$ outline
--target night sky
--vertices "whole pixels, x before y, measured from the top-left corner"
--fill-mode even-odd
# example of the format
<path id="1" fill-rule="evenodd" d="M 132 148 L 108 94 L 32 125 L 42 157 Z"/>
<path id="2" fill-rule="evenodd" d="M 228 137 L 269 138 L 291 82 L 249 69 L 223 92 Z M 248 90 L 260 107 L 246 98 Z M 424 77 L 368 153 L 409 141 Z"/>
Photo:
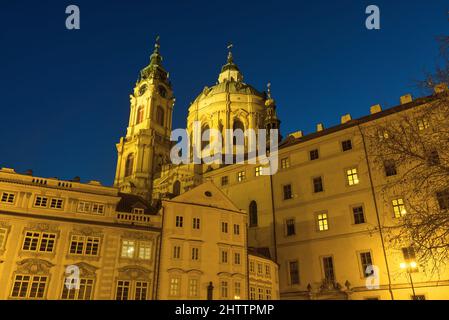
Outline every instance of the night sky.
<path id="1" fill-rule="evenodd" d="M 354 117 L 367 115 L 371 105 L 379 103 L 384 107 L 391 107 L 399 103 L 399 97 L 404 94 L 423 95 L 414 83 L 434 67 L 438 59 L 437 36 L 449 33 L 449 4 L 447 0 L 430 0 L 358 1 L 354 0 L 274 1 L 91 1 L 2 1 L 0 7 L 1 126 L 0 131 L 0 166 L 15 168 L 18 173 L 31 168 L 36 176 L 70 179 L 79 175 L 83 181 L 98 180 L 107 185 L 112 185 L 116 163 L 116 144 L 125 133 L 129 114 L 129 96 L 141 69 L 148 64 L 156 35 L 160 35 L 161 51 L 175 91 L 174 128 L 185 127 L 188 106 L 206 85 L 213 85 L 226 58 L 228 41 L 234 43 L 234 60 L 244 74 L 245 81 L 261 91 L 265 90 L 267 81 L 272 83 L 272 93 L 277 102 L 283 136 L 296 130 L 314 131 L 316 123 L 323 122 L 327 128 L 338 123 L 342 114 L 349 113 Z M 381 13 L 381 30 L 375 31 L 365 29 L 365 8 L 371 4 L 379 5 Z M 81 13 L 81 30 L 65 29 L 65 7 L 71 4 L 79 5 Z"/>

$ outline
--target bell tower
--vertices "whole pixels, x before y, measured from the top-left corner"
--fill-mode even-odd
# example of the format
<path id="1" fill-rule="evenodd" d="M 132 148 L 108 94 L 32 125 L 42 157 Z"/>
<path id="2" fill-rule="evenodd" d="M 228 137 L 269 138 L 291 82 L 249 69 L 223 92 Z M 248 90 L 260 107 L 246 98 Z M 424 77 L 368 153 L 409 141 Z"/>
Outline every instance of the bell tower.
<path id="1" fill-rule="evenodd" d="M 158 177 L 164 163 L 168 163 L 171 145 L 170 136 L 172 125 L 172 113 L 175 100 L 168 72 L 162 67 L 162 57 L 160 53 L 159 37 L 157 37 L 153 52 L 151 56 L 149 65 L 142 69 L 130 98 L 130 113 L 126 136 L 121 138 L 120 142 L 116 144 L 118 155 L 114 186 L 118 187 L 121 192 L 136 194 L 150 200 L 152 192 L 152 185 L 153 179 Z"/>

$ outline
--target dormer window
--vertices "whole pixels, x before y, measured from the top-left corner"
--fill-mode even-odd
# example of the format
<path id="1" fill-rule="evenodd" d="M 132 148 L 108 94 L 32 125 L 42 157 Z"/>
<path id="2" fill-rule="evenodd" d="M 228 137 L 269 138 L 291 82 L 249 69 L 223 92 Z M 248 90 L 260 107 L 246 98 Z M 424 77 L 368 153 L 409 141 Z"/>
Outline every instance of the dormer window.
<path id="1" fill-rule="evenodd" d="M 142 208 L 133 208 L 133 213 L 136 214 L 144 214 L 144 209 Z"/>

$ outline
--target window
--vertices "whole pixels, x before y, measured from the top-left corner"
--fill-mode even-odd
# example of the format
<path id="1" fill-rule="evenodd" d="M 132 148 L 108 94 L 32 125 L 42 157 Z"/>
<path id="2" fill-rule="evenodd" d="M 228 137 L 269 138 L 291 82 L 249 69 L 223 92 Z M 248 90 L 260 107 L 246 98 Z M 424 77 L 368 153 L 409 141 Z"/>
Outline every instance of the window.
<path id="1" fill-rule="evenodd" d="M 180 292 L 180 278 L 176 277 L 172 277 L 170 280 L 169 293 L 170 296 L 178 296 Z"/>
<path id="2" fill-rule="evenodd" d="M 398 198 L 393 200 L 392 201 L 394 216 L 395 218 L 399 218 L 403 216 L 407 213 L 404 202 L 402 198 Z"/>
<path id="3" fill-rule="evenodd" d="M 126 159 L 125 165 L 125 169 L 124 176 L 127 177 L 131 176 L 133 172 L 134 156 L 134 154 L 132 153 L 128 154 L 128 155 Z"/>
<path id="4" fill-rule="evenodd" d="M 249 209 L 250 227 L 255 227 L 258 225 L 258 221 L 257 204 L 254 200 L 250 202 Z"/>
<path id="5" fill-rule="evenodd" d="M 160 106 L 158 106 L 156 112 L 156 118 L 157 124 L 161 125 L 159 126 L 164 126 L 164 111 L 162 107 Z"/>
<path id="6" fill-rule="evenodd" d="M 238 182 L 241 182 L 245 180 L 246 176 L 246 172 L 244 171 L 240 171 L 239 173 L 238 171 L 237 178 Z"/>
<path id="7" fill-rule="evenodd" d="M 234 235 L 239 235 L 240 233 L 240 225 L 238 224 L 234 224 Z"/>
<path id="8" fill-rule="evenodd" d="M 271 289 L 267 289 L 265 290 L 266 294 L 266 300 L 271 300 L 272 295 L 271 294 Z"/>
<path id="9" fill-rule="evenodd" d="M 47 197 L 37 196 L 36 197 L 34 205 L 37 207 L 47 207 L 48 198 Z"/>
<path id="10" fill-rule="evenodd" d="M 352 208 L 354 220 L 354 224 L 361 224 L 365 223 L 365 218 L 364 213 L 363 206 L 357 206 Z"/>
<path id="11" fill-rule="evenodd" d="M 199 259 L 199 248 L 198 248 L 195 247 L 191 249 L 191 260 L 194 261 L 198 261 Z"/>
<path id="12" fill-rule="evenodd" d="M 415 251 L 413 247 L 405 247 L 403 248 L 402 249 L 403 257 L 405 261 L 410 262 L 408 261 L 413 261 L 417 258 L 416 257 Z"/>
<path id="13" fill-rule="evenodd" d="M 179 180 L 176 180 L 173 185 L 173 193 L 176 197 L 177 196 L 181 194 L 181 184 Z"/>
<path id="14" fill-rule="evenodd" d="M 440 164 L 439 154 L 437 150 L 430 150 L 432 151 L 428 152 L 427 158 L 427 162 L 429 166 L 435 166 Z"/>
<path id="15" fill-rule="evenodd" d="M 449 190 L 443 190 L 445 191 L 437 192 L 436 195 L 439 206 L 441 210 L 445 210 L 449 209 Z M 1 241 L 0 243 L 1 245 Z"/>
<path id="16" fill-rule="evenodd" d="M 100 241 L 99 237 L 86 236 L 78 235 L 72 235 L 71 239 L 70 250 L 69 249 L 70 254 L 79 255 L 97 256 L 99 252 Z"/>
<path id="17" fill-rule="evenodd" d="M 56 234 L 52 233 L 39 232 L 27 231 L 25 234 L 22 250 L 27 251 L 49 252 L 53 252 L 55 244 L 56 238 Z"/>
<path id="18" fill-rule="evenodd" d="M 253 273 L 254 273 L 255 269 L 254 261 L 250 261 L 250 272 Z"/>
<path id="19" fill-rule="evenodd" d="M 346 140 L 341 142 L 343 152 L 348 151 L 352 149 L 352 141 L 350 140 Z"/>
<path id="20" fill-rule="evenodd" d="M 323 188 L 322 177 L 317 177 L 313 178 L 313 183 L 314 193 L 318 193 L 323 191 Z"/>
<path id="21" fill-rule="evenodd" d="M 61 299 L 66 300 L 91 300 L 92 298 L 93 289 L 94 281 L 93 279 L 84 278 L 80 278 L 79 281 L 79 289 L 73 288 L 67 288 L 66 283 L 70 281 L 72 279 L 65 279 L 64 282 L 62 294 Z"/>
<path id="22" fill-rule="evenodd" d="M 221 263 L 228 263 L 228 254 L 227 250 L 223 249 L 221 251 Z"/>
<path id="23" fill-rule="evenodd" d="M 228 282 L 226 281 L 221 281 L 221 297 L 224 298 L 228 298 Z"/>
<path id="24" fill-rule="evenodd" d="M 91 212 L 95 214 L 103 214 L 104 212 L 104 206 L 103 204 L 93 203 L 92 206 L 92 210 Z"/>
<path id="25" fill-rule="evenodd" d="M 236 281 L 235 283 L 234 281 L 234 299 L 240 299 L 241 293 L 241 282 Z"/>
<path id="26" fill-rule="evenodd" d="M 144 106 L 139 106 L 137 110 L 136 125 L 141 123 L 143 121 L 144 115 Z"/>
<path id="27" fill-rule="evenodd" d="M 143 260 L 149 260 L 151 259 L 152 243 L 149 241 L 124 240 L 123 240 L 122 239 L 122 244 L 121 257 L 124 258 L 135 258 Z"/>
<path id="28" fill-rule="evenodd" d="M 144 260 L 149 260 L 151 259 L 152 249 L 152 243 L 148 241 L 139 241 L 138 244 L 138 249 L 139 247 L 138 254 L 138 258 Z"/>
<path id="29" fill-rule="evenodd" d="M 221 177 L 221 185 L 223 186 L 228 185 L 229 181 L 228 180 L 228 176 L 225 176 Z"/>
<path id="30" fill-rule="evenodd" d="M 182 228 L 183 226 L 183 216 L 176 216 L 175 221 L 175 226 L 179 228 Z"/>
<path id="31" fill-rule="evenodd" d="M 286 169 L 290 167 L 290 163 L 289 158 L 284 158 L 282 159 L 281 160 L 281 169 Z"/>
<path id="32" fill-rule="evenodd" d="M 1 202 L 4 203 L 12 203 L 10 204 L 14 203 L 15 195 L 14 193 L 10 193 L 4 192 L 2 193 Z"/>
<path id="33" fill-rule="evenodd" d="M 256 294 L 255 289 L 254 287 L 250 287 L 250 300 L 256 300 Z"/>
<path id="34" fill-rule="evenodd" d="M 193 218 L 193 223 L 192 228 L 198 230 L 200 229 L 200 218 Z"/>
<path id="35" fill-rule="evenodd" d="M 324 231 L 328 230 L 328 217 L 327 213 L 321 213 L 317 215 L 318 225 L 318 230 L 320 231 Z"/>
<path id="36" fill-rule="evenodd" d="M 91 203 L 89 202 L 79 201 L 78 205 L 78 209 L 76 209 L 80 212 L 86 212 L 86 213 L 90 212 Z"/>
<path id="37" fill-rule="evenodd" d="M 240 265 L 241 261 L 240 257 L 241 259 L 241 257 L 240 253 L 234 253 L 234 264 L 236 265 Z"/>
<path id="38" fill-rule="evenodd" d="M 189 296 L 192 297 L 197 297 L 198 295 L 198 279 L 189 279 Z"/>
<path id="39" fill-rule="evenodd" d="M 419 130 L 422 131 L 428 128 L 429 128 L 429 124 L 426 118 L 422 118 L 417 120 L 417 125 Z"/>
<path id="40" fill-rule="evenodd" d="M 393 161 L 395 160 L 386 160 L 384 163 L 385 174 L 387 177 L 397 175 L 397 171 L 395 162 Z"/>
<path id="41" fill-rule="evenodd" d="M 1 250 L 5 248 L 7 233 L 9 231 L 5 228 L 0 228 L 0 250 Z"/>
<path id="42" fill-rule="evenodd" d="M 271 278 L 271 269 L 269 265 L 266 265 L 265 268 L 265 275 L 267 278 Z"/>
<path id="43" fill-rule="evenodd" d="M 284 200 L 292 199 L 293 198 L 292 193 L 292 189 L 291 184 L 287 184 L 289 185 L 284 185 L 283 188 L 283 194 Z"/>
<path id="44" fill-rule="evenodd" d="M 412 300 L 426 300 L 425 295 L 414 295 L 416 296 L 412 296 Z"/>
<path id="45" fill-rule="evenodd" d="M 264 296 L 263 292 L 264 292 L 263 288 L 258 288 L 258 300 L 263 300 Z"/>
<path id="46" fill-rule="evenodd" d="M 330 257 L 323 257 L 323 266 L 324 276 L 325 280 L 332 282 L 335 281 L 334 266 L 333 262 L 333 258 L 329 256 Z"/>
<path id="47" fill-rule="evenodd" d="M 362 272 L 365 278 L 373 274 L 373 270 L 367 272 L 368 267 L 372 266 L 373 265 L 372 261 L 371 252 L 367 251 L 369 252 L 361 252 L 360 255 L 360 259 L 362 270 Z"/>
<path id="48" fill-rule="evenodd" d="M 228 223 L 226 222 L 222 222 L 221 225 L 221 229 L 222 233 L 228 233 Z"/>
<path id="49" fill-rule="evenodd" d="M 290 219 L 286 220 L 286 236 L 290 236 L 295 235 L 295 219 Z"/>
<path id="50" fill-rule="evenodd" d="M 125 281 L 119 280 L 118 282 L 117 280 L 116 296 L 116 300 L 129 300 L 130 287 L 131 285 L 130 281 Z"/>
<path id="51" fill-rule="evenodd" d="M 298 261 L 296 260 L 294 261 L 290 261 L 289 264 L 290 283 L 292 285 L 298 285 L 299 283 L 299 270 Z"/>
<path id="52" fill-rule="evenodd" d="M 255 175 L 256 177 L 261 176 L 262 172 L 262 166 L 257 166 L 255 169 Z"/>
<path id="53" fill-rule="evenodd" d="M 181 247 L 176 245 L 173 248 L 173 258 L 176 259 L 180 259 L 181 257 Z"/>
<path id="54" fill-rule="evenodd" d="M 318 149 L 313 149 L 315 150 L 311 150 L 309 153 L 310 159 L 311 161 L 315 160 L 319 158 L 319 154 Z"/>
<path id="55" fill-rule="evenodd" d="M 126 258 L 132 258 L 134 257 L 135 249 L 136 246 L 135 241 L 131 240 L 123 240 L 122 242 L 122 246 L 121 257 Z"/>
<path id="56" fill-rule="evenodd" d="M 137 214 L 144 214 L 145 210 L 146 209 L 140 208 L 133 208 L 132 211 L 132 213 Z"/>
<path id="57" fill-rule="evenodd" d="M 258 275 L 262 275 L 263 273 L 263 265 L 259 263 L 257 265 L 257 273 Z"/>
<path id="58" fill-rule="evenodd" d="M 357 172 L 357 168 L 351 168 L 353 169 L 348 169 L 346 172 L 349 186 L 356 185 L 359 183 L 359 180 Z"/>
<path id="59" fill-rule="evenodd" d="M 149 283 L 148 282 L 140 281 L 136 281 L 135 284 L 135 295 L 134 299 L 137 300 L 147 300 L 148 291 L 149 287 Z"/>
<path id="60" fill-rule="evenodd" d="M 51 199 L 50 208 L 61 209 L 62 209 L 63 201 L 64 200 L 60 199 L 53 198 Z"/>
<path id="61" fill-rule="evenodd" d="M 44 298 L 48 280 L 48 276 L 26 275 L 19 274 L 15 276 L 11 294 L 11 297 L 16 298 L 39 299 Z"/>

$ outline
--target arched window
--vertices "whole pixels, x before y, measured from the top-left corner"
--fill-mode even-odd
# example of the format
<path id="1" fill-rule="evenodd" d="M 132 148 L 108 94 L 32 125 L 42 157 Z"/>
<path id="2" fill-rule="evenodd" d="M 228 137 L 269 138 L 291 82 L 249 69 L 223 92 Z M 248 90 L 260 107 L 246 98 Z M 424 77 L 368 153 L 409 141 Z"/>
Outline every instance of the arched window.
<path id="1" fill-rule="evenodd" d="M 210 129 L 208 125 L 206 123 L 206 125 L 202 127 L 201 134 L 201 150 L 203 150 L 208 144 L 209 146 L 210 140 Z"/>
<path id="2" fill-rule="evenodd" d="M 173 185 L 173 194 L 177 196 L 180 195 L 181 191 L 181 185 L 179 180 L 176 180 Z"/>
<path id="3" fill-rule="evenodd" d="M 156 120 L 159 125 L 164 126 L 164 111 L 162 107 L 160 106 L 158 106 L 156 110 Z"/>
<path id="4" fill-rule="evenodd" d="M 134 154 L 133 153 L 129 153 L 126 159 L 125 168 L 125 177 L 131 176 L 131 175 L 133 171 L 134 158 Z"/>
<path id="5" fill-rule="evenodd" d="M 144 117 L 144 108 L 143 106 L 139 106 L 137 110 L 136 124 L 138 124 L 142 122 Z"/>
<path id="6" fill-rule="evenodd" d="M 237 142 L 239 142 L 239 145 L 242 145 L 242 141 L 240 140 L 243 140 L 243 144 L 244 142 L 244 135 L 243 137 L 244 130 L 244 126 L 243 124 L 240 120 L 236 119 L 233 124 L 233 145 L 237 145 Z M 237 134 L 242 134 L 242 137 L 243 139 L 237 139 L 235 135 Z M 236 133 L 236 131 L 238 132 L 240 133 Z M 238 131 L 236 130 L 240 130 Z M 241 133 L 240 131 L 241 130 Z"/>
<path id="7" fill-rule="evenodd" d="M 254 227 L 258 226 L 258 218 L 257 209 L 257 205 L 256 201 L 252 200 L 249 206 L 249 213 L 250 227 Z"/>

